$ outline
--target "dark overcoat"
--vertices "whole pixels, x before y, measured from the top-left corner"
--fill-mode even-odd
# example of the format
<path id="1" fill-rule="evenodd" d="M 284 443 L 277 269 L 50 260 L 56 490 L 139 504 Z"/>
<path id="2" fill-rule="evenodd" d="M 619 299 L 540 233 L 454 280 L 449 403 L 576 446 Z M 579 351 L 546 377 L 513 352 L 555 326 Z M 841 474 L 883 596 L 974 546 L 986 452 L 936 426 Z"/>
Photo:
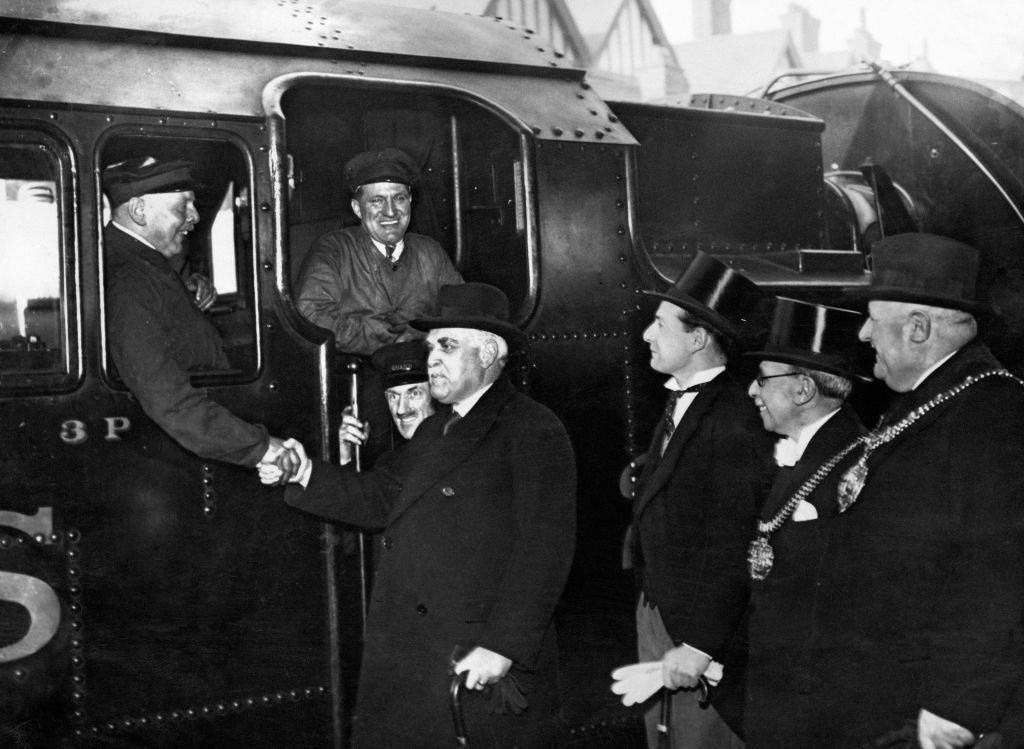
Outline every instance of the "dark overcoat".
<path id="1" fill-rule="evenodd" d="M 286 502 L 325 517 L 385 531 L 379 535 L 379 560 L 371 599 L 353 731 L 355 747 L 453 747 L 455 738 L 447 698 L 449 660 L 455 647 L 482 646 L 508 657 L 530 707 L 520 716 L 487 714 L 476 694 L 467 703 L 470 740 L 479 746 L 527 746 L 541 743 L 536 728 L 552 715 L 556 699 L 556 652 L 552 619 L 574 552 L 576 475 L 572 449 L 563 426 L 549 410 L 517 391 L 502 377 L 486 392 L 468 414 L 444 436 L 445 412 L 424 420 L 411 441 L 366 473 L 317 462 L 307 488 L 288 487 Z"/>
<path id="2" fill-rule="evenodd" d="M 110 224 L 104 232 L 106 259 L 106 325 L 111 355 L 118 373 L 149 417 L 185 448 L 204 458 L 212 458 L 249 467 L 255 466 L 267 450 L 269 438 L 265 427 L 243 421 L 211 397 L 207 390 L 191 386 L 190 374 L 231 369 L 219 335 L 213 325 L 195 305 L 182 280 L 161 254 Z"/>
<path id="3" fill-rule="evenodd" d="M 634 534 L 639 547 L 635 555 L 644 595 L 656 605 L 668 632 L 677 646 L 684 642 L 715 657 L 721 655 L 746 606 L 750 589 L 745 556 L 758 512 L 774 472 L 771 436 L 764 430 L 756 410 L 743 385 L 725 371 L 706 384 L 686 410 L 662 456 L 658 457 L 665 427 L 658 423 L 637 489 L 633 517 Z"/>
<path id="4" fill-rule="evenodd" d="M 992 731 L 1004 716 L 1011 693 L 1024 673 L 1024 386 L 1006 378 L 990 376 L 934 409 L 870 456 L 865 487 L 854 504 L 828 524 L 828 538 L 805 627 L 807 653 L 798 655 L 807 665 L 808 719 L 818 730 L 809 746 L 854 747 L 916 720 L 921 707 L 979 734 Z M 900 396 L 884 420 L 889 425 L 971 375 L 999 368 L 999 362 L 977 341 L 961 349 L 912 392 Z"/>
<path id="5" fill-rule="evenodd" d="M 801 747 L 820 747 L 808 743 L 807 710 L 803 704 L 808 664 L 797 657 L 807 654 L 803 646 L 806 623 L 813 613 L 815 579 L 827 539 L 826 526 L 837 513 L 836 490 L 842 472 L 834 470 L 805 498 L 817 511 L 817 519 L 797 522 L 790 517 L 769 539 L 774 552 L 774 564 L 765 579 L 753 581 L 747 623 L 748 662 L 746 676 L 746 702 L 744 711 L 745 741 L 749 748 L 797 749 Z M 820 466 L 864 434 L 864 427 L 851 407 L 845 404 L 812 437 L 799 461 L 791 468 L 781 468 L 761 513 L 762 520 L 770 521 Z"/>

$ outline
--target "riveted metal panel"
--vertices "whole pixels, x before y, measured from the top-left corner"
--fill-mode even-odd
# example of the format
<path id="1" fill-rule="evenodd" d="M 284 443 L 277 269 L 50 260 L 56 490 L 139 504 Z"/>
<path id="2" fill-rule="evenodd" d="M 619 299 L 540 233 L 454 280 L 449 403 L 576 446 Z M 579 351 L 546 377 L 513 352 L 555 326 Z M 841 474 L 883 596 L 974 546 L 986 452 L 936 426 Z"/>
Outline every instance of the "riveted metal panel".
<path id="1" fill-rule="evenodd" d="M 578 77 L 582 71 L 576 70 L 536 32 L 498 18 L 429 11 L 342 0 L 284 0 L 256 2 L 249 0 L 178 0 L 172 4 L 155 0 L 49 0 L 45 2 L 0 1 L 0 15 L 25 27 L 45 30 L 48 35 L 134 40 L 151 45 L 259 49 L 265 53 L 269 47 L 311 48 L 315 52 L 351 57 L 367 53 L 391 58 L 419 58 L 421 64 L 462 62 L 494 69 L 507 66 L 539 68 L 543 74 Z"/>
<path id="2" fill-rule="evenodd" d="M 264 88 L 283 77 L 347 79 L 354 85 L 397 84 L 415 88 L 443 89 L 478 101 L 509 119 L 516 127 L 543 140 L 632 143 L 634 139 L 583 80 L 536 78 L 522 74 L 495 74 L 477 71 L 384 64 L 366 59 L 356 61 L 288 56 L 275 57 L 244 52 L 113 43 L 0 34 L 0 69 L 4 98 L 57 106 L 61 103 L 161 111 L 187 115 L 264 116 Z M 98 75 L 105 70 L 124 70 L 124 74 Z"/>

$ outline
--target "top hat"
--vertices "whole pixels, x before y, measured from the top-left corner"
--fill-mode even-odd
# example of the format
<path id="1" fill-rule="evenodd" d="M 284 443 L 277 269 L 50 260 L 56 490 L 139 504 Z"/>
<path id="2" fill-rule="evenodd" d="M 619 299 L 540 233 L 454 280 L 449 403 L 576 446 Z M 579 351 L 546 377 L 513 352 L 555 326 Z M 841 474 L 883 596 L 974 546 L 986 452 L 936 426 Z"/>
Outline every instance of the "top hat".
<path id="1" fill-rule="evenodd" d="M 398 148 L 384 148 L 379 150 L 361 152 L 350 159 L 344 166 L 343 177 L 345 184 L 353 194 L 360 185 L 382 182 L 393 182 L 410 186 L 420 177 L 417 165 L 408 154 Z"/>
<path id="2" fill-rule="evenodd" d="M 504 338 L 511 351 L 519 348 L 526 342 L 523 333 L 509 321 L 509 305 L 507 297 L 499 288 L 483 283 L 471 282 L 462 284 L 441 286 L 438 296 L 438 316 L 411 320 L 410 325 L 417 330 L 426 331 L 437 328 L 466 328 L 488 331 Z"/>
<path id="3" fill-rule="evenodd" d="M 663 292 L 647 291 L 643 293 L 668 301 L 692 313 L 728 337 L 736 339 L 747 332 L 748 325 L 754 320 L 759 308 L 765 297 L 756 284 L 712 256 L 699 251 L 685 271 L 671 287 Z"/>
<path id="4" fill-rule="evenodd" d="M 805 302 L 780 296 L 776 302 L 769 336 L 763 350 L 744 353 L 744 357 L 781 362 L 850 378 L 862 376 L 861 356 L 867 349 L 859 342 L 858 335 L 864 316 L 854 311 Z"/>
<path id="5" fill-rule="evenodd" d="M 150 155 L 130 159 L 107 166 L 101 173 L 102 185 L 112 206 L 116 208 L 133 197 L 156 193 L 178 192 L 197 189 L 201 186 L 191 175 L 191 162 L 181 160 L 167 161 L 160 161 Z"/>
<path id="6" fill-rule="evenodd" d="M 975 297 L 979 265 L 979 252 L 974 248 L 949 238 L 925 233 L 905 233 L 888 236 L 875 243 L 871 251 L 872 267 L 870 285 L 860 287 L 849 287 L 843 290 L 847 299 L 860 302 L 875 300 L 916 303 L 965 311 L 977 315 L 991 314 L 995 310 Z"/>
<path id="7" fill-rule="evenodd" d="M 428 378 L 426 366 L 426 348 L 423 340 L 414 340 L 383 345 L 371 355 L 371 363 L 380 374 L 382 386 L 386 390 L 393 387 L 419 382 L 426 382 Z"/>

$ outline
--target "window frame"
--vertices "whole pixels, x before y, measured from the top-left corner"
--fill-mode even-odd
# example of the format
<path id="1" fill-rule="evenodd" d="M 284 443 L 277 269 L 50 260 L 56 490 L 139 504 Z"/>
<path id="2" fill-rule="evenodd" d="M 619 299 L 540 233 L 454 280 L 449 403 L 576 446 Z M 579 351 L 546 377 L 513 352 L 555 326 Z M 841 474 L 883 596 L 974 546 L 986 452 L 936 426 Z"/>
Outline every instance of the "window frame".
<path id="1" fill-rule="evenodd" d="M 251 299 L 253 344 L 253 361 L 249 368 L 222 372 L 206 372 L 189 375 L 193 387 L 225 387 L 254 382 L 259 379 L 264 368 L 262 310 L 259 281 L 259 243 L 258 218 L 253 204 L 257 175 L 252 149 L 246 138 L 212 122 L 210 126 L 192 125 L 175 126 L 142 122 L 123 122 L 104 130 L 95 142 L 92 161 L 95 184 L 97 255 L 97 279 L 99 302 L 100 373 L 102 380 L 112 390 L 128 392 L 128 388 L 112 369 L 107 331 L 105 288 L 106 266 L 105 260 L 103 194 L 100 178 L 104 155 L 111 141 L 128 137 L 170 141 L 211 141 L 228 144 L 236 149 L 246 173 L 246 186 L 249 196 L 248 203 L 249 247 L 236 247 L 236 264 L 244 267 L 238 268 L 236 292 L 218 296 L 214 310 L 225 301 L 231 306 L 236 305 L 239 299 Z M 212 227 L 213 216 L 206 217 L 207 226 Z"/>
<path id="2" fill-rule="evenodd" d="M 0 396 L 17 395 L 56 394 L 74 391 L 80 384 L 83 377 L 82 326 L 80 256 L 78 181 L 79 167 L 75 153 L 64 133 L 46 122 L 5 117 L 0 123 L 0 146 L 7 144 L 34 144 L 48 152 L 56 163 L 55 196 L 58 213 L 58 228 L 59 280 L 61 336 L 61 371 L 7 373 L 0 369 Z"/>

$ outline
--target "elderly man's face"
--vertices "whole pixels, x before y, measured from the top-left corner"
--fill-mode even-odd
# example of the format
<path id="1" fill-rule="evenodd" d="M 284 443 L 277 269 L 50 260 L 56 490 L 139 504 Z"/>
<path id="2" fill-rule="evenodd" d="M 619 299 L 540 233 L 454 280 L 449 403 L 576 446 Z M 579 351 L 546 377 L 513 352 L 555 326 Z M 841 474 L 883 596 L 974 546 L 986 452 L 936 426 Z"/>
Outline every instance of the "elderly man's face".
<path id="1" fill-rule="evenodd" d="M 881 379 L 895 392 L 906 392 L 912 389 L 921 372 L 912 351 L 910 338 L 912 327 L 909 315 L 912 306 L 904 303 L 882 301 L 870 301 L 868 307 L 869 315 L 859 331 L 859 339 L 870 344 L 875 351 L 876 357 L 873 370 L 875 377 Z"/>
<path id="2" fill-rule="evenodd" d="M 798 421 L 797 392 L 800 386 L 800 377 L 790 365 L 772 361 L 761 361 L 758 370 L 758 376 L 753 379 L 748 389 L 748 395 L 754 400 L 764 427 L 767 431 L 793 437 L 799 433 L 800 425 Z"/>
<path id="3" fill-rule="evenodd" d="M 478 390 L 483 385 L 485 378 L 485 368 L 481 350 L 476 341 L 475 332 L 469 329 L 459 328 L 440 328 L 431 330 L 425 340 L 428 349 L 427 364 L 431 394 L 435 400 L 447 404 L 457 403 Z"/>
<path id="4" fill-rule="evenodd" d="M 388 406 L 393 420 L 403 438 L 410 440 L 421 422 L 434 412 L 433 403 L 430 396 L 429 383 L 425 381 L 393 386 L 385 391 Z"/>
<path id="5" fill-rule="evenodd" d="M 136 227 L 137 232 L 146 239 L 166 258 L 170 259 L 184 252 L 187 235 L 199 221 L 199 215 L 194 205 L 195 195 L 191 190 L 180 192 L 158 193 L 147 194 L 138 198 L 142 203 L 144 222 Z"/>
<path id="6" fill-rule="evenodd" d="M 351 202 L 352 210 L 360 219 L 363 226 L 373 238 L 384 244 L 397 244 L 404 236 L 410 223 L 412 199 L 408 187 L 402 184 L 387 182 L 363 184 Z"/>

